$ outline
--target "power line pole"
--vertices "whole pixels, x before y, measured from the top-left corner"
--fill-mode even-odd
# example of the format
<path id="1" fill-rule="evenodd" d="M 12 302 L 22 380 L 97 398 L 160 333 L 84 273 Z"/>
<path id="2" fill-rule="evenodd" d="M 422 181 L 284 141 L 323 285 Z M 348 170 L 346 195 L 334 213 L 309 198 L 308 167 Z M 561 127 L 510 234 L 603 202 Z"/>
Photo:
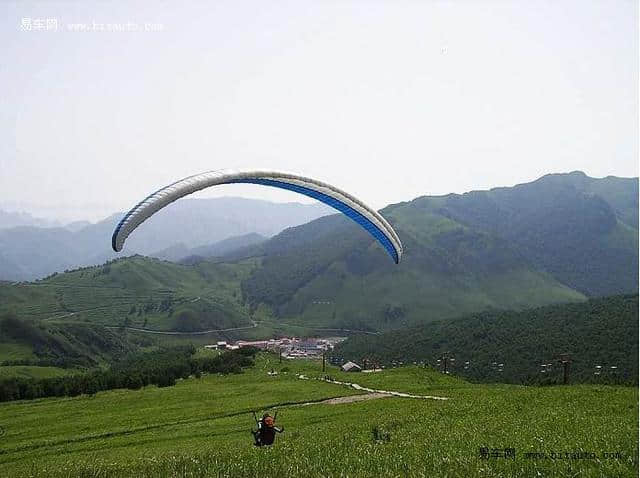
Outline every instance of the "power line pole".
<path id="1" fill-rule="evenodd" d="M 326 358 L 325 360 L 326 351 L 323 351 L 322 358 L 322 371 L 325 372 L 325 364 Z"/>
<path id="2" fill-rule="evenodd" d="M 443 373 L 447 374 L 447 367 L 449 359 L 449 352 L 445 352 L 442 354 L 440 359 L 443 366 Z"/>
<path id="3" fill-rule="evenodd" d="M 562 364 L 563 368 L 563 384 L 566 384 L 565 385 L 569 383 L 569 366 L 571 362 L 570 354 L 566 353 L 565 353 L 558 355 L 557 359 L 560 364 Z"/>

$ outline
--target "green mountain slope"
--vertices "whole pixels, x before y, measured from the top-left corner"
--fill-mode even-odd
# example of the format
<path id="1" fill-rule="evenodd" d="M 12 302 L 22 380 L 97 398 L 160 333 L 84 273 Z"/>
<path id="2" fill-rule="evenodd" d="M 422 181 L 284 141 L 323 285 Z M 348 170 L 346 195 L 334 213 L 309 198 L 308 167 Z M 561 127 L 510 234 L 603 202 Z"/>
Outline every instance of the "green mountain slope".
<path id="1" fill-rule="evenodd" d="M 531 183 L 516 186 L 449 196 L 439 209 L 438 213 L 462 224 L 506 240 L 539 269 L 547 271 L 560 281 L 588 295 L 594 296 L 636 291 L 638 287 L 637 273 L 638 265 L 638 232 L 637 227 L 638 205 L 638 179 L 611 178 L 597 179 L 587 177 L 584 173 L 575 172 L 562 175 L 549 175 Z M 415 201 L 430 201 L 432 198 L 421 198 Z"/>
<path id="2" fill-rule="evenodd" d="M 387 207 L 383 211 L 402 239 L 405 249 L 404 259 L 397 267 L 369 235 L 342 215 L 326 216 L 302 226 L 289 228 L 270 240 L 243 247 L 222 259 L 176 264 L 137 256 L 52 276 L 32 283 L 0 283 L 0 313 L 12 312 L 22 320 L 60 324 L 66 322 L 187 332 L 252 326 L 251 314 L 258 309 L 257 317 L 270 319 L 273 326 L 279 322 L 295 326 L 377 330 L 397 329 L 486 310 L 528 308 L 547 304 L 584 301 L 587 294 L 637 292 L 638 233 L 628 218 L 636 203 L 628 195 L 638 180 L 594 179 L 575 173 L 567 175 L 551 175 L 529 184 L 459 195 L 421 198 Z"/>
<path id="3" fill-rule="evenodd" d="M 0 371 L 0 375 L 10 375 L 16 371 L 35 376 L 40 372 L 56 372 L 55 367 L 94 367 L 124 356 L 137 348 L 123 336 L 98 325 L 79 322 L 48 323 L 20 320 L 13 314 L 6 314 L 0 318 Z M 16 370 L 12 365 L 23 365 L 35 366 Z"/>
<path id="4" fill-rule="evenodd" d="M 154 259 L 139 257 L 133 257 L 110 262 L 102 266 L 84 268 L 50 277 L 33 283 L 5 284 L 0 285 L 0 312 L 12 312 L 22 319 L 38 322 L 78 321 L 109 326 L 119 326 L 123 325 L 158 330 L 180 330 L 184 331 L 234 327 L 250 325 L 247 312 L 240 304 L 240 281 L 255 266 L 256 260 L 233 264 L 218 264 L 203 262 L 193 266 L 180 265 Z"/>
<path id="5" fill-rule="evenodd" d="M 361 329 L 396 328 L 444 317 L 454 317 L 471 311 L 495 307 L 522 307 L 530 305 L 582 299 L 581 295 L 562 285 L 549 276 L 533 270 L 503 243 L 468 230 L 442 231 L 427 239 L 414 230 L 410 232 L 402 226 L 409 220 L 398 214 L 394 215 L 397 228 L 406 245 L 405 259 L 400 267 L 393 267 L 377 245 L 371 243 L 363 250 L 361 244 L 368 244 L 368 236 L 340 217 L 332 218 L 336 223 L 331 241 L 322 241 L 318 236 L 310 243 L 290 244 L 287 255 L 266 255 L 261 269 L 256 270 L 242 285 L 250 298 L 260 294 L 261 301 L 271 305 L 281 316 L 289 318 L 301 317 L 303 322 L 319 325 Z M 429 234 L 429 225 L 424 226 L 423 234 Z"/>
<path id="6" fill-rule="evenodd" d="M 625 178 L 610 176 L 603 178 L 592 178 L 580 171 L 575 171 L 568 174 L 550 174 L 543 177 L 540 181 L 552 184 L 557 183 L 561 185 L 574 187 L 576 190 L 587 194 L 596 195 L 603 199 L 611 206 L 619 220 L 635 229 L 638 229 L 638 207 L 639 187 L 637 178 Z"/>
<path id="7" fill-rule="evenodd" d="M 433 322 L 409 329 L 394 331 L 375 336 L 371 335 L 352 337 L 337 347 L 334 354 L 348 360 L 360 360 L 364 357 L 384 363 L 423 361 L 435 366 L 436 360 L 446 351 L 457 360 L 449 368 L 455 373 L 478 381 L 500 381 L 524 383 L 562 380 L 561 367 L 554 358 L 563 353 L 571 354 L 570 377 L 575 381 L 637 381 L 638 367 L 638 295 L 592 299 L 584 303 L 556 305 L 521 311 L 496 311 L 479 313 L 459 319 Z M 555 363 L 550 372 L 541 373 L 541 364 Z M 604 372 L 594 377 L 595 365 L 602 365 Z M 502 372 L 494 364 L 504 364 Z M 470 365 L 465 369 L 466 360 Z"/>
<path id="8" fill-rule="evenodd" d="M 631 197 L 637 189 L 637 179 L 606 178 L 601 180 L 586 177 L 582 172 L 563 175 L 550 175 L 528 184 L 460 195 L 425 197 L 387 207 L 382 212 L 394 226 L 403 242 L 405 253 L 402 263 L 395 267 L 373 239 L 348 220 L 340 216 L 325 217 L 305 225 L 289 229 L 256 248 L 243 251 L 244 256 L 252 254 L 263 256 L 262 264 L 242 283 L 243 295 L 253 308 L 265 303 L 280 317 L 306 324 L 373 330 L 405 327 L 419 322 L 452 317 L 490 308 L 515 309 L 553 303 L 584 300 L 585 295 L 637 292 L 638 231 L 626 222 L 637 204 Z M 615 209 L 605 198 L 615 203 Z"/>
<path id="9" fill-rule="evenodd" d="M 101 266 L 85 268 L 60 274 L 32 283 L 0 283 L 0 361 L 2 374 L 14 373 L 12 365 L 34 365 L 27 372 L 37 376 L 45 366 L 68 367 L 93 367 L 111 362 L 127 353 L 168 340 L 173 337 L 130 331 L 135 328 L 151 331 L 173 331 L 182 333 L 238 328 L 254 330 L 247 308 L 241 305 L 240 282 L 256 264 L 256 259 L 232 264 L 217 264 L 206 262 L 188 266 L 138 256 L 113 261 Z M 176 336 L 174 340 L 181 340 L 181 336 Z"/>

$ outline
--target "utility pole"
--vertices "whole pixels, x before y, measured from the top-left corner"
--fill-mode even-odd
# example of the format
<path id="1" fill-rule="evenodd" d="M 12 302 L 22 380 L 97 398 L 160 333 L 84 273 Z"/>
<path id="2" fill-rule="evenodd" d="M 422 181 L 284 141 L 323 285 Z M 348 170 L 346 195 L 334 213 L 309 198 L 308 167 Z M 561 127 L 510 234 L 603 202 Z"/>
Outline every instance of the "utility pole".
<path id="1" fill-rule="evenodd" d="M 279 362 L 281 365 L 282 361 L 282 347 L 280 346 L 278 347 L 279 353 Z"/>
<path id="2" fill-rule="evenodd" d="M 444 352 L 441 356 L 441 358 L 440 359 L 443 366 L 443 373 L 447 374 L 447 366 L 449 359 L 449 352 Z"/>
<path id="3" fill-rule="evenodd" d="M 326 351 L 323 351 L 322 358 L 322 371 L 325 372 L 325 364 L 326 358 L 325 360 Z"/>
<path id="4" fill-rule="evenodd" d="M 560 354 L 557 358 L 559 363 L 561 363 L 563 367 L 563 384 L 568 384 L 569 380 L 569 366 L 571 362 L 570 354 L 566 353 L 562 353 L 564 354 Z"/>

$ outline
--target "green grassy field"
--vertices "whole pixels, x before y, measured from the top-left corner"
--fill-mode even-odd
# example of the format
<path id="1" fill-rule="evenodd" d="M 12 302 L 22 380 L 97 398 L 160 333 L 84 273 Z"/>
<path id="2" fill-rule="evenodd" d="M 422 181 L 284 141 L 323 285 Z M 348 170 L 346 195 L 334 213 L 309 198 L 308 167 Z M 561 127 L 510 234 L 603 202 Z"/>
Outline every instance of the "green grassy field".
<path id="1" fill-rule="evenodd" d="M 0 362 L 13 360 L 24 359 L 30 359 L 34 357 L 31 347 L 25 344 L 13 343 L 6 341 L 0 344 Z"/>
<path id="2" fill-rule="evenodd" d="M 390 397 L 352 403 L 332 404 L 310 402 L 362 393 L 344 386 L 313 379 L 323 376 L 318 361 L 289 361 L 279 364 L 276 356 L 260 355 L 255 367 L 238 376 L 206 376 L 184 380 L 169 388 L 148 387 L 137 391 L 116 390 L 85 397 L 0 403 L 0 476 L 233 476 L 468 476 L 503 477 L 554 476 L 571 477 L 636 476 L 638 472 L 638 390 L 634 388 L 597 386 L 531 387 L 500 385 L 474 385 L 424 368 L 408 367 L 375 373 L 347 374 L 330 367 L 327 373 L 339 381 L 353 381 L 371 388 L 450 398 L 446 401 Z M 249 431 L 253 424 L 250 410 L 279 409 L 278 422 L 287 429 L 270 449 L 255 449 Z M 493 457 L 483 458 L 478 451 L 484 446 L 492 453 L 506 448 L 515 450 L 515 458 Z M 531 452 L 548 454 L 546 458 L 525 456 Z M 277 377 L 266 374 L 270 369 L 281 370 Z M 604 453 L 618 453 L 618 457 L 605 458 Z M 300 372 L 311 379 L 305 381 L 297 377 Z M 551 453 L 561 453 L 562 458 L 553 459 Z M 565 457 L 564 452 L 584 454 Z"/>
<path id="3" fill-rule="evenodd" d="M 69 374 L 74 372 L 72 369 L 63 369 L 58 367 L 44 366 L 0 366 L 0 379 L 5 378 L 14 377 L 35 378 L 37 379 L 55 377 Z"/>

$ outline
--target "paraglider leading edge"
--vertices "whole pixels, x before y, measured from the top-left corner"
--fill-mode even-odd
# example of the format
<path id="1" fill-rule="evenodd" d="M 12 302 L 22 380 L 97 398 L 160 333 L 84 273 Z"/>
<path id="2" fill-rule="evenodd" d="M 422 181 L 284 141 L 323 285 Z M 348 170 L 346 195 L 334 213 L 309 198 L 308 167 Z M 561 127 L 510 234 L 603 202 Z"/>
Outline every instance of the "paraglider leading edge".
<path id="1" fill-rule="evenodd" d="M 295 174 L 271 171 L 235 170 L 211 171 L 188 177 L 162 188 L 148 196 L 129 211 L 118 224 L 112 236 L 112 249 L 120 253 L 127 237 L 143 222 L 165 206 L 187 195 L 209 187 L 222 184 L 247 183 L 264 185 L 297 192 L 325 203 L 349 217 L 370 233 L 388 252 L 396 264 L 401 260 L 403 249 L 399 238 L 391 226 L 380 214 L 349 194 L 335 187 L 323 182 Z"/>

